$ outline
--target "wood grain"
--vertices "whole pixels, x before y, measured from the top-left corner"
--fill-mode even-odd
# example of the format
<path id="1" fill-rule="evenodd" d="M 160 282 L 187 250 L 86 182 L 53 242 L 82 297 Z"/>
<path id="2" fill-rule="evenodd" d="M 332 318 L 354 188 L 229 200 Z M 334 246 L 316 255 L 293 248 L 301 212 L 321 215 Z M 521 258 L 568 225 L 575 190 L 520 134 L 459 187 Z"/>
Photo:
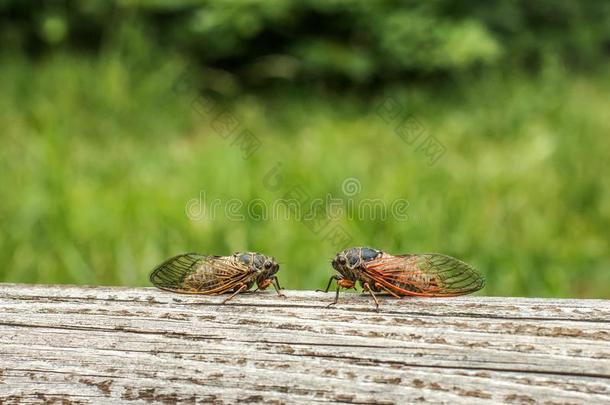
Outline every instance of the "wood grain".
<path id="1" fill-rule="evenodd" d="M 363 404 L 428 402 L 451 403 L 610 403 L 610 301 L 472 297 L 441 299 L 407 298 L 400 300 L 381 297 L 381 312 L 375 312 L 368 297 L 358 294 L 344 294 L 336 307 L 326 308 L 333 294 L 287 290 L 285 300 L 270 292 L 245 293 L 226 305 L 219 305 L 224 297 L 179 295 L 150 288 L 115 288 L 0 284 L 0 403 L 114 403 L 121 402 L 154 403 L 305 403 L 326 402 Z"/>

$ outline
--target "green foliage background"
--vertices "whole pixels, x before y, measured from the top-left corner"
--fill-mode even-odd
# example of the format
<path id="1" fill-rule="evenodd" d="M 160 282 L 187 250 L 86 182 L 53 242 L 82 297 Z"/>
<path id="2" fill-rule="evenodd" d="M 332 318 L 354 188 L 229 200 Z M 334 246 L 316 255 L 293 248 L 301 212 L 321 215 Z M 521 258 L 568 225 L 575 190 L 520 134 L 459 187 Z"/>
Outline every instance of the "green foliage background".
<path id="1" fill-rule="evenodd" d="M 313 197 L 342 196 L 342 181 L 356 177 L 362 188 L 353 200 L 380 198 L 388 204 L 401 197 L 409 201 L 407 221 L 342 217 L 334 221 L 352 237 L 354 245 L 371 245 L 394 253 L 440 251 L 470 262 L 489 278 L 484 295 L 610 297 L 610 201 L 608 173 L 610 90 L 610 6 L 604 2 L 538 1 L 395 2 L 335 1 L 107 1 L 34 3 L 0 0 L 0 87 L 0 281 L 19 282 L 146 285 L 149 269 L 167 257 L 183 251 L 223 254 L 238 250 L 256 250 L 275 255 L 282 262 L 281 279 L 288 288 L 320 288 L 331 273 L 329 260 L 339 248 L 321 234 L 315 234 L 294 218 L 259 220 L 241 211 L 247 218 L 237 222 L 218 212 L 216 218 L 190 219 L 184 211 L 189 201 L 204 193 L 207 200 L 262 200 L 269 206 L 295 185 Z M 378 107 L 389 98 L 396 101 L 447 149 L 432 167 L 423 153 L 402 140 L 378 114 Z M 191 103 L 209 92 L 260 140 L 262 147 L 247 160 L 231 139 L 224 139 L 211 127 L 212 117 L 198 113 Z M 265 187 L 264 177 L 280 161 L 285 185 L 279 192 Z"/>

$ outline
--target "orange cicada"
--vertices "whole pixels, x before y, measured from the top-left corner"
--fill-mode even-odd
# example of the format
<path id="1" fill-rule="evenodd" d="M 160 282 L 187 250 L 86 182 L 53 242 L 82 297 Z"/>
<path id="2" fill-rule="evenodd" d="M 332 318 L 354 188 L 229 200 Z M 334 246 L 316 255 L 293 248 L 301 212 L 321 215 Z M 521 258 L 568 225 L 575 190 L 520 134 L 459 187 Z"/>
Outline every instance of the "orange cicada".
<path id="1" fill-rule="evenodd" d="M 161 289 L 181 293 L 214 295 L 232 292 L 231 296 L 222 301 L 225 303 L 233 298 L 238 294 L 249 289 L 256 283 L 257 287 L 255 291 L 259 289 L 264 290 L 271 284 L 280 296 L 284 297 L 280 292 L 281 288 L 276 274 L 279 269 L 279 265 L 273 257 L 253 252 L 235 253 L 230 256 L 208 256 L 195 253 L 187 253 L 175 256 L 158 265 L 151 273 L 149 278 L 152 284 Z"/>
<path id="2" fill-rule="evenodd" d="M 398 298 L 407 296 L 442 297 L 458 296 L 471 293 L 481 289 L 485 283 L 484 277 L 466 263 L 449 256 L 435 253 L 421 254 L 392 255 L 379 250 L 367 247 L 360 247 L 347 249 L 338 253 L 332 261 L 332 267 L 341 274 L 330 277 L 325 293 L 329 290 L 333 279 L 337 284 L 335 299 L 330 305 L 337 304 L 340 288 L 355 288 L 356 282 L 359 282 L 364 291 L 370 293 L 378 309 L 379 304 L 375 293 L 386 293 Z"/>

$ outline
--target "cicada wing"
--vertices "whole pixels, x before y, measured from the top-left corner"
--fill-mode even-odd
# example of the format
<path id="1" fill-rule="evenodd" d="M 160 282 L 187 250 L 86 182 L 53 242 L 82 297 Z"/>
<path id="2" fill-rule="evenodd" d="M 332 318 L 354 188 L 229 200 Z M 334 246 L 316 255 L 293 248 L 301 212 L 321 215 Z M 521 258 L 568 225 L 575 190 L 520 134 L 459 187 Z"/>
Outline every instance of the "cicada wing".
<path id="1" fill-rule="evenodd" d="M 170 258 L 155 268 L 151 273 L 149 278 L 152 284 L 161 289 L 182 293 L 203 294 L 219 294 L 229 291 L 250 278 L 252 274 L 248 266 L 229 257 L 215 256 L 207 256 L 194 253 L 186 253 Z"/>
<path id="2" fill-rule="evenodd" d="M 484 287 L 485 281 L 484 277 L 469 265 L 455 258 L 441 254 L 432 253 L 430 254 L 415 254 L 395 256 L 387 255 L 367 262 L 363 270 L 365 274 L 388 289 L 398 294 L 405 295 L 449 297 L 468 294 L 479 290 Z"/>

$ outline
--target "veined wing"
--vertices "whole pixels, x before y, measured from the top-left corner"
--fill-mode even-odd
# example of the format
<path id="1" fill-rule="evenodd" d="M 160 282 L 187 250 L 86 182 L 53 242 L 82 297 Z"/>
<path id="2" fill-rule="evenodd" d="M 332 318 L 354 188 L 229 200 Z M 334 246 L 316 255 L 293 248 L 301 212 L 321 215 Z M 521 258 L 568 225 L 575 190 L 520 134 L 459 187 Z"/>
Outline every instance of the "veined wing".
<path id="1" fill-rule="evenodd" d="M 441 254 L 414 254 L 394 256 L 388 255 L 367 262 L 363 270 L 366 275 L 389 290 L 400 295 L 431 296 L 447 297 L 468 294 L 481 289 L 485 283 L 484 277 L 466 263 L 452 257 Z"/>
<path id="2" fill-rule="evenodd" d="M 182 293 L 203 294 L 220 294 L 231 290 L 240 284 L 246 282 L 252 274 L 248 266 L 238 261 L 232 260 L 231 256 L 207 256 L 194 253 L 186 253 L 170 258 L 155 268 L 151 273 L 149 278 L 152 284 L 161 289 Z"/>

